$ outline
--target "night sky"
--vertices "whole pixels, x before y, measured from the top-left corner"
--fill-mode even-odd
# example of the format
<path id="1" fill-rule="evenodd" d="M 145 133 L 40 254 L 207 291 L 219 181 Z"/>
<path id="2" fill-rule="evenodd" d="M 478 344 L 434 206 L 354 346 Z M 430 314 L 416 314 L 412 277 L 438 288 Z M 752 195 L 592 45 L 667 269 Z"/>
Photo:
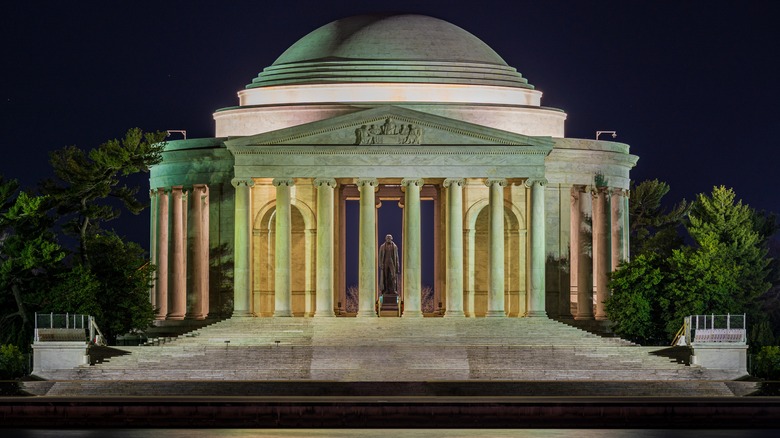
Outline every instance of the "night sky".
<path id="1" fill-rule="evenodd" d="M 2 173 L 30 188 L 49 174 L 48 152 L 71 144 L 89 149 L 136 126 L 146 130 L 186 129 L 189 138 L 213 136 L 213 110 L 238 104 L 236 93 L 294 42 L 321 25 L 350 15 L 381 12 L 406 12 L 430 15 L 460 26 L 483 40 L 543 93 L 542 104 L 567 111 L 566 137 L 594 138 L 596 130 L 614 130 L 641 160 L 632 172 L 633 180 L 660 179 L 672 185 L 671 201 L 709 191 L 715 184 L 733 187 L 741 199 L 755 208 L 780 212 L 778 130 L 780 28 L 777 24 L 778 8 L 768 1 L 480 1 L 457 7 L 453 1 L 396 1 L 226 1 L 214 2 L 154 1 L 4 2 L 0 9 L 0 29 L 3 66 L 0 70 Z M 148 212 L 113 224 L 120 232 L 148 246 Z"/>

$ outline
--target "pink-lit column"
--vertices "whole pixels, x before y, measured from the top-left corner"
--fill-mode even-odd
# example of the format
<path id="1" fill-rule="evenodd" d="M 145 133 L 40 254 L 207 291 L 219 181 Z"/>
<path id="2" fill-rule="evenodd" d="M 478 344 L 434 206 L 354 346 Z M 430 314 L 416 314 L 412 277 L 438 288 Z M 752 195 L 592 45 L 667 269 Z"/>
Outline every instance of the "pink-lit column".
<path id="1" fill-rule="evenodd" d="M 207 225 L 208 215 L 208 207 L 206 203 L 208 190 L 206 185 L 193 185 L 190 195 L 188 224 L 189 228 L 189 258 L 192 268 L 190 275 L 190 288 L 187 303 L 187 319 L 204 319 L 207 311 L 204 311 L 204 304 L 208 307 L 208 300 L 206 295 L 208 290 L 208 229 Z"/>
<path id="2" fill-rule="evenodd" d="M 172 250 L 170 268 L 171 281 L 170 282 L 169 311 L 167 317 L 170 320 L 179 320 L 184 319 L 186 311 L 186 279 L 185 256 L 185 242 L 183 204 L 183 200 L 184 192 L 182 186 L 174 186 L 172 189 L 171 221 L 172 219 L 171 234 Z"/>
<path id="3" fill-rule="evenodd" d="M 578 251 L 573 257 L 578 257 L 577 268 L 577 290 L 578 294 L 577 305 L 577 313 L 574 319 L 583 320 L 593 320 L 593 294 L 592 285 L 593 265 L 590 248 L 592 244 L 591 232 L 588 228 L 587 222 L 591 215 L 591 210 L 592 200 L 586 186 L 579 186 L 578 190 L 579 202 L 578 200 L 579 210 L 577 215 L 579 232 Z"/>
<path id="4" fill-rule="evenodd" d="M 157 266 L 157 278 L 155 288 L 155 320 L 165 320 L 167 315 L 168 303 L 168 268 L 169 264 L 168 255 L 168 237 L 169 221 L 168 189 L 164 188 L 158 188 L 158 195 L 157 210 L 156 257 L 155 262 Z"/>

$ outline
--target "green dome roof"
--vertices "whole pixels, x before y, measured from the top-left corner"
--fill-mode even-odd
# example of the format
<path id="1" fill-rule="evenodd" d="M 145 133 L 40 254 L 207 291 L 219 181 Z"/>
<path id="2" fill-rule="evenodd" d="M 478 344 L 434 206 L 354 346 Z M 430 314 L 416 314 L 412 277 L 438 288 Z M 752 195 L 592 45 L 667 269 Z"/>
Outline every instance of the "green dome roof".
<path id="1" fill-rule="evenodd" d="M 299 40 L 288 49 L 269 67 L 259 74 L 247 88 L 296 84 L 373 82 L 396 83 L 431 83 L 488 85 L 533 88 L 514 68 L 508 66 L 502 58 L 486 44 L 470 33 L 448 22 L 427 16 L 405 14 L 401 15 L 367 15 L 350 17 L 332 22 L 315 30 Z"/>

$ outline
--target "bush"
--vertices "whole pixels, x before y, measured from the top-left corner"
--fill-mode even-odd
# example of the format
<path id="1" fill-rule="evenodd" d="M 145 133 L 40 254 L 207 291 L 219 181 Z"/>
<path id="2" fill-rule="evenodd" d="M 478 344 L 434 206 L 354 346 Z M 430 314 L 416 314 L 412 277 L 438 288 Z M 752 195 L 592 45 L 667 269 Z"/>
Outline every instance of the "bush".
<path id="1" fill-rule="evenodd" d="M 24 356 L 18 348 L 14 345 L 9 344 L 7 345 L 0 345 L 0 380 L 9 380 L 21 377 L 25 374 L 25 360 Z"/>
<path id="2" fill-rule="evenodd" d="M 754 358 L 753 369 L 754 376 L 770 380 L 780 380 L 780 346 L 764 346 Z"/>

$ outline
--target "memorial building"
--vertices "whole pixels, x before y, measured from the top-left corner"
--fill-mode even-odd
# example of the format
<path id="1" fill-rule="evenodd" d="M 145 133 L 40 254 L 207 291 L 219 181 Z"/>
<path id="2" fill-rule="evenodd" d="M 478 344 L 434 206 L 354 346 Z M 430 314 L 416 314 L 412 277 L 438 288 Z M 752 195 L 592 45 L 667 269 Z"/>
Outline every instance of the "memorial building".
<path id="1" fill-rule="evenodd" d="M 151 168 L 151 250 L 159 274 L 151 294 L 158 323 L 228 317 L 330 317 L 347 315 L 347 264 L 354 264 L 358 273 L 358 317 L 375 317 L 379 290 L 379 247 L 387 238 L 376 226 L 382 203 L 397 203 L 403 208 L 402 234 L 394 236 L 401 259 L 397 285 L 403 318 L 424 317 L 421 301 L 421 242 L 433 242 L 433 297 L 443 317 L 544 317 L 605 318 L 603 302 L 608 295 L 607 274 L 628 257 L 628 173 L 638 160 L 624 143 L 565 138 L 566 112 L 541 105 L 542 93 L 477 37 L 446 21 L 421 15 L 374 15 L 345 18 L 320 27 L 296 42 L 238 93 L 238 106 L 215 111 L 215 137 L 168 141 L 162 163 Z M 422 232 L 421 202 L 433 202 L 433 236 Z M 347 202 L 359 202 L 358 227 L 348 227 Z M 345 250 L 348 238 L 358 240 L 356 261 Z"/>

